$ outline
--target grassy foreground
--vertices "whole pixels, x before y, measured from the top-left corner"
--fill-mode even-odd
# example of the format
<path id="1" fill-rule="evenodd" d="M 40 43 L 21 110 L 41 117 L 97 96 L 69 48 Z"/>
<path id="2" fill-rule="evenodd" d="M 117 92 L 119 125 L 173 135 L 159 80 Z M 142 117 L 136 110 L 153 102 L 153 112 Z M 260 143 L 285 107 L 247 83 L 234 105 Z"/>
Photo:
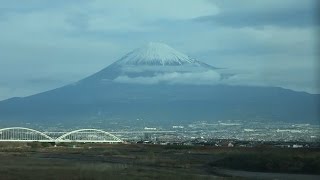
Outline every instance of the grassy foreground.
<path id="1" fill-rule="evenodd" d="M 113 145 L 107 144 L 60 144 L 55 148 L 53 144 L 43 143 L 0 143 L 0 179 L 185 179 L 222 179 L 227 178 L 222 175 L 215 172 L 216 168 L 236 169 L 241 170 L 267 172 L 295 173 L 306 174 L 320 174 L 320 153 L 319 149 L 292 149 L 270 148 L 222 148 L 198 146 L 167 146 L 153 145 L 131 144 L 132 145 L 118 144 Z"/>

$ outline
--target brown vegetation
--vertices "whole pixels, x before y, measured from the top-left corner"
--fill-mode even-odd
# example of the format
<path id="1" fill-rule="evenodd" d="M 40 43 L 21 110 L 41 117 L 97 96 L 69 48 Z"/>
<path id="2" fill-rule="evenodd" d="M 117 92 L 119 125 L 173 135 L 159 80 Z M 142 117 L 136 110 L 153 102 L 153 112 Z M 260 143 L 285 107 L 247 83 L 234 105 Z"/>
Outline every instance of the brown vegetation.
<path id="1" fill-rule="evenodd" d="M 267 149 L 243 148 L 220 148 L 201 146 L 167 146 L 135 144 L 130 145 L 122 144 L 74 144 L 70 143 L 62 144 L 58 144 L 56 148 L 54 144 L 40 143 L 0 143 L 0 179 L 213 179 L 221 178 L 213 171 L 217 167 L 240 169 L 254 171 L 286 172 L 319 174 L 320 154 L 317 150 L 305 149 L 289 149 L 271 148 Z"/>

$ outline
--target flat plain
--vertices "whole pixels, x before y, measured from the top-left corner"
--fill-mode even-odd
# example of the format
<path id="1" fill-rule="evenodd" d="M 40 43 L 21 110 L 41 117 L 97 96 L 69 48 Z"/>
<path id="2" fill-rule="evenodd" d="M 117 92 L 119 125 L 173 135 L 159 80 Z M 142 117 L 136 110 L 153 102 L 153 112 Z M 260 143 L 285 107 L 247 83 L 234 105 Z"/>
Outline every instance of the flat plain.
<path id="1" fill-rule="evenodd" d="M 258 179 L 272 179 L 276 178 L 285 179 L 320 179 L 320 153 L 319 149 L 300 149 L 278 148 L 263 147 L 255 148 L 233 148 L 223 147 L 201 146 L 161 145 L 131 144 L 81 144 L 77 143 L 59 144 L 39 143 L 34 142 L 30 143 L 0 143 L 0 179 L 114 179 L 225 179 L 251 178 Z"/>

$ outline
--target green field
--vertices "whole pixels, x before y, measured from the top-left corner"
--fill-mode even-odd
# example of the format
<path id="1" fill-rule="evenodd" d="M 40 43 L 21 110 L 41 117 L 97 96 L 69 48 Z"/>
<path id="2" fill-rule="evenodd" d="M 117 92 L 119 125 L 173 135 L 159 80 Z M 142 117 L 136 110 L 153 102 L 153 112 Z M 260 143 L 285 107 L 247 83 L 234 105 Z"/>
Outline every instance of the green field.
<path id="1" fill-rule="evenodd" d="M 320 173 L 320 153 L 319 149 L 294 149 L 272 148 L 223 148 L 200 146 L 181 146 L 175 145 L 167 146 L 135 144 L 58 144 L 56 148 L 52 144 L 46 143 L 0 143 L 0 179 L 185 179 L 219 179 L 230 178 L 230 175 L 221 173 L 220 169 L 226 169 L 265 172 L 311 174 L 317 178 Z"/>

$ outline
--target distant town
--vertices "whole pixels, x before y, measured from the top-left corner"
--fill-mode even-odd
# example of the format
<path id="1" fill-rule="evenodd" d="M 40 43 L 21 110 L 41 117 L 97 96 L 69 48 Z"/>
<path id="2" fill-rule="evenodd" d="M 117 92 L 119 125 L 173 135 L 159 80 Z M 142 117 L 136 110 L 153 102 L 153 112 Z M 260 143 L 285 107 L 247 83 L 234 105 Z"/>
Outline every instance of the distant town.
<path id="1" fill-rule="evenodd" d="M 102 121 L 99 126 L 95 125 L 84 125 L 77 127 L 68 128 L 63 126 L 63 124 L 59 124 L 55 127 L 47 128 L 43 125 L 32 124 L 23 124 L 24 127 L 30 127 L 41 130 L 51 136 L 56 137 L 66 132 L 86 127 L 87 128 L 92 128 L 101 129 L 110 133 L 120 138 L 126 142 L 131 143 L 160 144 L 164 145 L 168 144 L 191 145 L 227 146 L 229 147 L 238 146 L 242 147 L 271 146 L 294 148 L 320 147 L 320 125 L 304 124 L 296 124 L 283 122 L 253 121 L 229 120 L 231 121 L 218 121 L 214 123 L 203 121 L 194 122 L 189 124 L 177 124 L 165 127 L 153 125 L 144 124 L 144 126 L 134 126 L 115 124 L 117 125 L 104 124 Z"/>

